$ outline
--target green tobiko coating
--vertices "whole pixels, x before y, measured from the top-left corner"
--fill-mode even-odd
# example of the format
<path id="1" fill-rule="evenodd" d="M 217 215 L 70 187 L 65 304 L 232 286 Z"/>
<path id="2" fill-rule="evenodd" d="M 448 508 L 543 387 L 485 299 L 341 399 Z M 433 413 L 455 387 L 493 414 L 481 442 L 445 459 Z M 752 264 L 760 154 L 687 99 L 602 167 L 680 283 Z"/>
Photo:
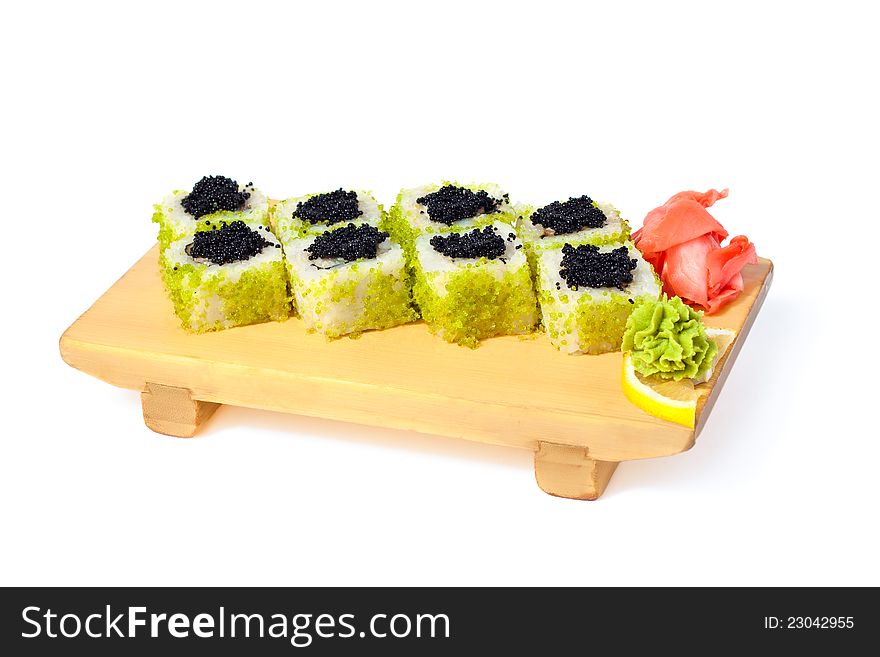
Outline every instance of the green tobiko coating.
<path id="1" fill-rule="evenodd" d="M 405 217 L 401 204 L 401 200 L 403 192 L 398 195 L 397 201 L 385 216 L 380 224 L 380 228 L 389 233 L 392 240 L 400 244 L 403 248 L 407 257 L 410 258 L 414 252 L 414 232 Z"/>
<path id="2" fill-rule="evenodd" d="M 490 272 L 472 268 L 449 273 L 433 273 L 426 275 L 417 268 L 413 295 L 430 330 L 447 341 L 472 348 L 478 347 L 481 339 L 498 335 L 527 333 L 532 331 L 537 321 L 536 299 L 532 290 L 532 281 L 527 267 L 521 267 L 515 270 L 505 272 L 499 277 Z M 446 276 L 445 294 L 441 295 L 434 290 L 433 278 Z"/>
<path id="3" fill-rule="evenodd" d="M 697 378 L 702 376 L 712 364 L 717 348 L 715 342 L 708 338 L 702 320 L 703 313 L 688 306 L 679 297 L 667 298 L 665 294 L 660 300 L 644 300 L 637 305 L 627 321 L 622 349 L 632 351 L 632 360 L 635 370 L 644 376 L 656 375 L 661 378 L 679 381 L 684 378 Z"/>
<path id="4" fill-rule="evenodd" d="M 209 274 L 205 265 L 195 264 L 172 265 L 166 259 L 163 263 L 163 277 L 176 314 L 185 330 L 197 333 L 262 322 L 287 320 L 290 312 L 290 301 L 287 289 L 287 279 L 283 261 L 267 262 L 242 272 L 236 280 L 228 280 L 226 273 L 223 269 Z M 207 308 L 209 303 L 219 303 L 220 317 L 209 318 Z"/>
<path id="5" fill-rule="evenodd" d="M 375 264 L 370 265 L 368 261 L 361 261 L 349 268 L 328 271 L 326 275 L 307 282 L 289 268 L 291 283 L 298 302 L 297 309 L 310 332 L 319 332 L 330 340 L 347 335 L 357 338 L 363 331 L 388 328 L 418 320 L 418 315 L 412 307 L 412 294 L 405 272 L 401 271 L 399 276 L 390 275 Z"/>

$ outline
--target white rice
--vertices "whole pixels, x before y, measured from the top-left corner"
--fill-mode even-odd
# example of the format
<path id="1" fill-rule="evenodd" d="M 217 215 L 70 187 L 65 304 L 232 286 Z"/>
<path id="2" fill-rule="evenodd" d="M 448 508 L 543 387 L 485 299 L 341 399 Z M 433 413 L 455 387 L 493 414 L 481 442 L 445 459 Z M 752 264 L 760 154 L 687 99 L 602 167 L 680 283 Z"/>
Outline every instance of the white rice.
<path id="1" fill-rule="evenodd" d="M 334 332 L 341 334 L 356 326 L 364 312 L 366 292 L 371 280 L 379 276 L 395 278 L 394 292 L 402 292 L 406 285 L 405 261 L 402 248 L 387 238 L 378 245 L 376 258 L 348 262 L 343 259 L 309 259 L 310 254 L 307 250 L 319 236 L 311 236 L 286 242 L 284 248 L 297 310 L 309 328 L 332 327 Z M 335 301 L 327 290 L 351 281 L 356 281 L 352 298 Z"/>
<path id="2" fill-rule="evenodd" d="M 204 282 L 219 276 L 223 277 L 224 283 L 236 283 L 245 272 L 256 269 L 268 263 L 283 261 L 283 250 L 275 246 L 281 243 L 267 230 L 260 228 L 259 233 L 270 243 L 257 254 L 247 260 L 233 262 L 221 265 L 206 260 L 193 258 L 185 251 L 193 241 L 193 236 L 188 236 L 171 243 L 164 253 L 166 268 L 171 269 L 177 266 L 192 265 L 198 269 Z M 226 320 L 223 301 L 216 294 L 202 295 L 196 292 L 197 302 L 194 307 L 194 315 L 199 316 L 204 312 L 203 324 L 210 325 L 218 321 L 225 326 L 232 326 Z"/>
<path id="3" fill-rule="evenodd" d="M 435 235 L 425 234 L 417 237 L 415 243 L 416 258 L 422 271 L 437 295 L 445 296 L 448 276 L 443 276 L 464 269 L 478 267 L 500 279 L 507 273 L 527 264 L 522 242 L 518 238 L 508 241 L 509 234 L 515 233 L 511 225 L 500 222 L 495 222 L 489 225 L 505 240 L 505 252 L 502 257 L 491 259 L 452 258 L 437 251 L 429 242 Z"/>

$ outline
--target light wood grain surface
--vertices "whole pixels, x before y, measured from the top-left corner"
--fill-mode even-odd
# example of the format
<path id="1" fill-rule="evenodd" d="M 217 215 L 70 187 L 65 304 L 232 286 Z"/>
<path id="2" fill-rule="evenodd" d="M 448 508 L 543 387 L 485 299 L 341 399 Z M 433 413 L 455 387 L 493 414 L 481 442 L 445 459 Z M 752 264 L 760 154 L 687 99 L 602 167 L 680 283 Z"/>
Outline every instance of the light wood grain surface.
<path id="1" fill-rule="evenodd" d="M 709 325 L 735 328 L 740 334 L 711 382 L 715 388 L 698 410 L 697 431 L 650 416 L 628 402 L 620 388 L 621 353 L 574 357 L 557 352 L 541 333 L 525 338 L 510 336 L 488 339 L 476 351 L 443 342 L 419 323 L 330 342 L 318 335 L 308 334 L 298 319 L 231 329 L 210 334 L 190 335 L 180 329 L 161 284 L 155 246 L 63 334 L 60 345 L 63 358 L 72 366 L 115 385 L 155 395 L 159 385 L 185 389 L 192 400 L 251 407 L 429 433 L 537 450 L 539 442 L 588 448 L 590 459 L 613 462 L 675 454 L 691 447 L 742 344 L 768 288 L 773 266 L 767 259 L 744 269 L 745 292 L 719 315 L 706 318 Z M 211 412 L 195 405 L 183 423 L 199 421 Z"/>

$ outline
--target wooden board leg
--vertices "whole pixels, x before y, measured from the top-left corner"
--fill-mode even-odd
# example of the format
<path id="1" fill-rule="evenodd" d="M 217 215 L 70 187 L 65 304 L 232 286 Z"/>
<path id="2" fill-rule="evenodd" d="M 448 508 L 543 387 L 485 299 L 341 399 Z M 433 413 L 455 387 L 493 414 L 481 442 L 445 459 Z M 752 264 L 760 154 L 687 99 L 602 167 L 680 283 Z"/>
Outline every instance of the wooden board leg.
<path id="1" fill-rule="evenodd" d="M 569 446 L 539 441 L 534 458 L 536 480 L 540 488 L 547 493 L 559 497 L 586 500 L 594 500 L 601 496 L 617 466 L 616 462 L 597 461 L 589 458 L 587 448 Z"/>
<path id="2" fill-rule="evenodd" d="M 193 399 L 189 389 L 150 383 L 146 383 L 146 390 L 141 393 L 144 420 L 147 427 L 156 432 L 167 435 L 179 437 L 193 437 L 198 430 L 199 426 L 213 414 L 220 404 Z"/>

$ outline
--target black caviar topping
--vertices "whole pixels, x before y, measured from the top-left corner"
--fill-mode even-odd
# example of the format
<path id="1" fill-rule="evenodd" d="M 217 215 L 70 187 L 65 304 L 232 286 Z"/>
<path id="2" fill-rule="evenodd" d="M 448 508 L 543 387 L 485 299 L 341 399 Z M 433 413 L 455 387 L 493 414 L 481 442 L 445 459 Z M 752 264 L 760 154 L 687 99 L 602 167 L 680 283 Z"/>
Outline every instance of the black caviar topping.
<path id="1" fill-rule="evenodd" d="M 584 195 L 579 197 L 571 197 L 568 201 L 562 202 L 556 201 L 541 208 L 532 214 L 531 218 L 532 224 L 539 224 L 545 229 L 545 233 L 542 237 L 550 235 L 569 234 L 585 228 L 600 228 L 605 225 L 607 218 L 599 208 L 594 206 L 592 201 L 588 196 Z"/>
<path id="2" fill-rule="evenodd" d="M 501 201 L 491 197 L 486 191 L 482 190 L 475 192 L 467 188 L 450 185 L 445 185 L 436 191 L 425 195 L 416 199 L 419 204 L 426 206 L 430 220 L 450 225 L 459 220 L 472 218 L 482 214 L 489 214 L 497 212 Z"/>
<path id="3" fill-rule="evenodd" d="M 306 250 L 310 253 L 309 259 L 313 260 L 326 258 L 330 259 L 341 258 L 348 262 L 364 258 L 376 258 L 378 247 L 388 237 L 388 233 L 380 231 L 376 227 L 364 224 L 359 226 L 349 223 L 348 225 L 337 229 L 325 232 L 318 236 Z"/>
<path id="4" fill-rule="evenodd" d="M 253 189 L 253 184 L 249 182 L 241 192 L 237 182 L 227 177 L 219 176 L 205 176 L 194 185 L 192 191 L 181 200 L 181 204 L 186 212 L 196 218 L 219 211 L 237 211 L 241 209 L 251 195 L 249 189 Z"/>
<path id="5" fill-rule="evenodd" d="M 250 228 L 243 221 L 233 221 L 220 227 L 196 233 L 191 244 L 186 247 L 186 253 L 195 259 L 204 259 L 218 265 L 223 265 L 234 262 L 247 260 L 258 254 L 267 246 L 272 244 L 259 232 Z"/>
<path id="6" fill-rule="evenodd" d="M 494 259 L 503 256 L 505 252 L 505 240 L 497 234 L 493 226 L 487 226 L 481 230 L 477 229 L 464 233 L 454 233 L 446 235 L 436 235 L 429 240 L 431 245 L 437 252 L 452 258 L 483 258 Z"/>
<path id="7" fill-rule="evenodd" d="M 637 260 L 629 257 L 629 251 L 624 245 L 609 252 L 600 252 L 598 246 L 584 245 L 575 247 L 566 243 L 562 248 L 563 257 L 561 262 L 560 275 L 572 290 L 577 290 L 580 285 L 596 288 L 605 287 L 615 287 L 622 290 L 633 280 L 633 271 L 637 265 Z"/>
<path id="8" fill-rule="evenodd" d="M 304 201 L 299 202 L 293 216 L 310 223 L 324 223 L 331 225 L 345 221 L 352 221 L 363 214 L 358 205 L 358 199 L 356 191 L 345 191 L 341 188 L 335 191 L 315 195 Z"/>

